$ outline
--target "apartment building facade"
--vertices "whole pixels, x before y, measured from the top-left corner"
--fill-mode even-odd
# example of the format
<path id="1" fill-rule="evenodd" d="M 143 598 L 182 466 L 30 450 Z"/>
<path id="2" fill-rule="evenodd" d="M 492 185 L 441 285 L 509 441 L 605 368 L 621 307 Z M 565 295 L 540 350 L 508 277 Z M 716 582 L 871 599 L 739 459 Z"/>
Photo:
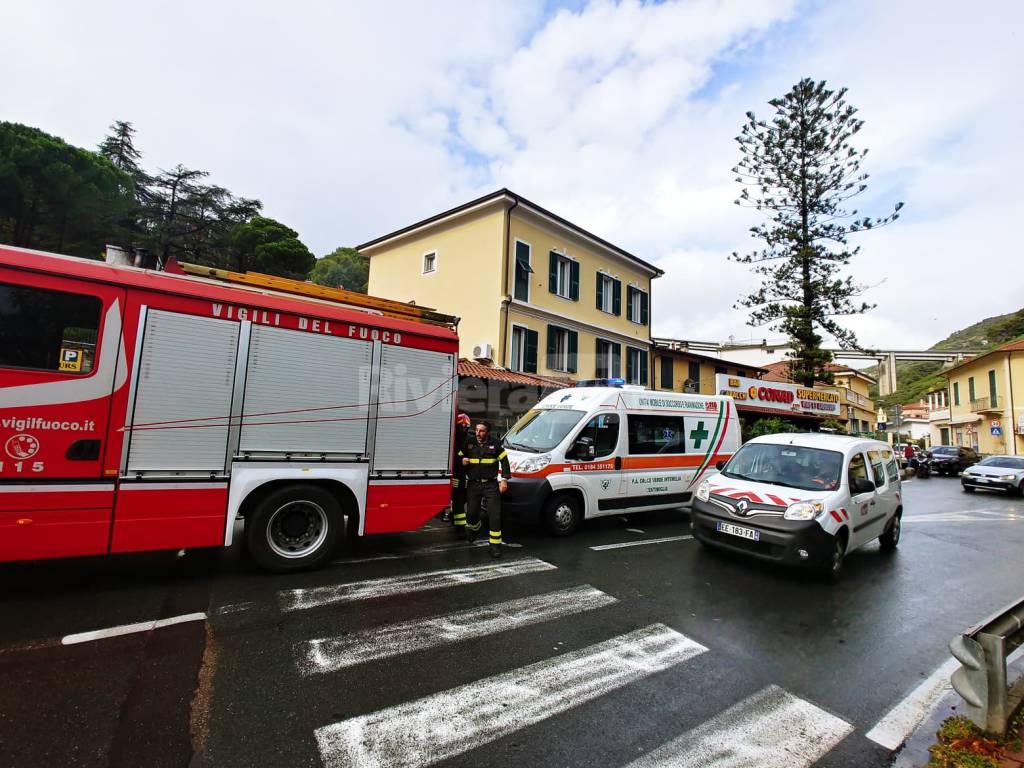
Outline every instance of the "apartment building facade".
<path id="1" fill-rule="evenodd" d="M 930 440 L 931 446 L 951 445 L 950 420 L 950 411 L 947 388 L 930 390 L 926 397 Z"/>
<path id="2" fill-rule="evenodd" d="M 651 388 L 666 391 L 686 392 L 708 395 L 717 394 L 716 376 L 720 374 L 758 379 L 765 373 L 765 369 L 687 350 L 682 342 L 664 338 L 654 338 L 652 351 L 653 361 L 653 372 Z"/>
<path id="3" fill-rule="evenodd" d="M 1024 455 L 1024 338 L 996 348 L 941 373 L 948 381 L 947 394 L 949 406 L 949 427 L 952 444 L 971 447 L 983 454 L 999 454 Z"/>
<path id="4" fill-rule="evenodd" d="M 369 292 L 440 309 L 460 317 L 460 356 L 513 371 L 569 381 L 620 376 L 631 383 L 651 385 L 651 281 L 663 273 L 660 269 L 505 188 L 358 246 L 369 259 Z"/>

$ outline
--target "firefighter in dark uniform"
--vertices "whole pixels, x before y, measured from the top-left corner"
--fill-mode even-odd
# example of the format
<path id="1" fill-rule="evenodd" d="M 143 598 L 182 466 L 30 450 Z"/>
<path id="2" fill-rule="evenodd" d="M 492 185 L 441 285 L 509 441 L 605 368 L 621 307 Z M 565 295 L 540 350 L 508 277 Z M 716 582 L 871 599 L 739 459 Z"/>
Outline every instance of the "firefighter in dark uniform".
<path id="1" fill-rule="evenodd" d="M 504 449 L 499 440 L 489 435 L 487 424 L 480 423 L 475 426 L 475 434 L 466 441 L 460 453 L 465 472 L 467 511 L 466 531 L 468 540 L 473 541 L 481 528 L 481 503 L 486 500 L 489 529 L 490 555 L 495 558 L 501 557 L 502 533 L 501 528 L 501 494 L 507 490 L 507 478 L 511 476 L 511 469 Z"/>
<path id="2" fill-rule="evenodd" d="M 466 527 L 466 483 L 465 468 L 462 463 L 461 451 L 468 437 L 471 423 L 469 416 L 464 413 L 459 413 L 456 420 L 455 437 L 453 441 L 452 458 L 452 486 L 450 518 L 459 536 L 464 535 Z"/>

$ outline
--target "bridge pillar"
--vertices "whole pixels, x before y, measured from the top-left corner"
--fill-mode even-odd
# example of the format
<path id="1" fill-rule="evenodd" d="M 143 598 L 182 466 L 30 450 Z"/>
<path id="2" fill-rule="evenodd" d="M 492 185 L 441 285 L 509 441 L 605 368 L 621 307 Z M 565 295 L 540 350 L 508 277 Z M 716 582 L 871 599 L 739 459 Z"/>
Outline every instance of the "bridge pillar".
<path id="1" fill-rule="evenodd" d="M 879 385 L 879 394 L 884 397 L 891 394 L 896 391 L 898 385 L 897 381 L 896 366 L 896 357 L 895 353 L 891 352 L 879 359 L 880 368 Z"/>

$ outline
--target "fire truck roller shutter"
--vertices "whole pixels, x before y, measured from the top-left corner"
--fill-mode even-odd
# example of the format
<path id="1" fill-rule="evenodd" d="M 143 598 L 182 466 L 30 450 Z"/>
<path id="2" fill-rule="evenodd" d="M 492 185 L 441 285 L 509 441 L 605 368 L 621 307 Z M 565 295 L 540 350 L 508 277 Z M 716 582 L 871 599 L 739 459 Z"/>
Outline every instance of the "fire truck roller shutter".
<path id="1" fill-rule="evenodd" d="M 378 414 L 372 471 L 429 471 L 446 472 L 449 468 L 454 399 L 454 354 L 385 345 L 382 352 Z"/>
<path id="2" fill-rule="evenodd" d="M 340 454 L 362 455 L 366 450 L 372 346 L 370 342 L 257 325 L 253 327 L 249 354 L 240 442 L 241 452 Z"/>
<path id="3" fill-rule="evenodd" d="M 127 467 L 129 472 L 170 470 L 185 471 L 224 471 L 239 330 L 239 323 L 157 310 L 148 310 L 141 355 L 138 359 L 138 380 Z"/>

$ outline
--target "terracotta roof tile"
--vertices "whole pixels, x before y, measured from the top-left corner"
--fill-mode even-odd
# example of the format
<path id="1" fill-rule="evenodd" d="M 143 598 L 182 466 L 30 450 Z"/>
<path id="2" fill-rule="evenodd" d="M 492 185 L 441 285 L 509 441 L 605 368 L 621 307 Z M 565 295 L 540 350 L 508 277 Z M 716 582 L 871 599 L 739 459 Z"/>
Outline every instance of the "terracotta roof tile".
<path id="1" fill-rule="evenodd" d="M 548 389 L 558 389 L 573 386 L 572 382 L 563 382 L 549 378 L 511 371 L 504 369 L 496 368 L 467 360 L 461 358 L 458 363 L 458 373 L 460 377 L 473 377 L 501 381 L 518 384 L 542 387 Z"/>

